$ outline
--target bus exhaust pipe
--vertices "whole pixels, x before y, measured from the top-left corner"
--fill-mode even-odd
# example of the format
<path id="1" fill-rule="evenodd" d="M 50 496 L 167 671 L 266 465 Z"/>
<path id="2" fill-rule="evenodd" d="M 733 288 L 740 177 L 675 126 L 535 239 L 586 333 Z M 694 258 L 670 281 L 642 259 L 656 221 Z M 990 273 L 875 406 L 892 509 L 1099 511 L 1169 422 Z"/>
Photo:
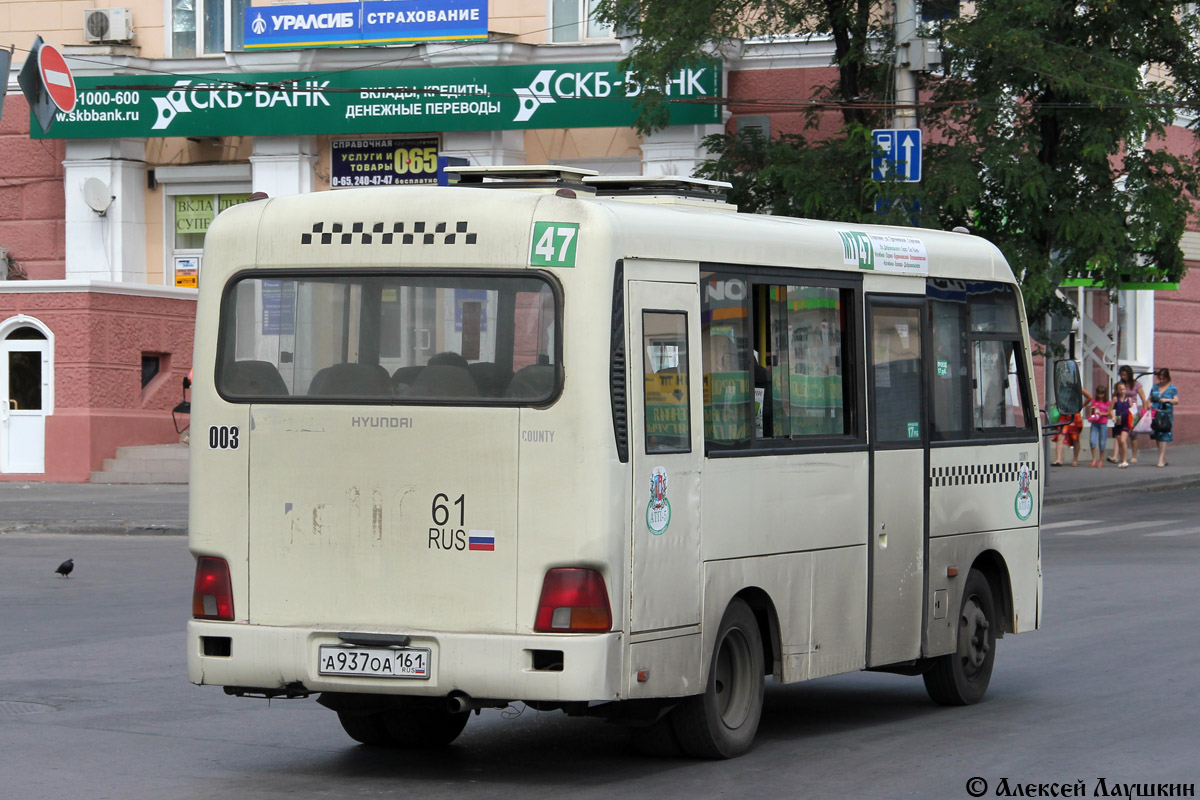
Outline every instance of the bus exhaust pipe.
<path id="1" fill-rule="evenodd" d="M 476 699 L 464 692 L 454 691 L 446 697 L 448 711 L 455 714 L 476 711 L 486 708 L 504 708 L 511 704 L 509 700 Z"/>

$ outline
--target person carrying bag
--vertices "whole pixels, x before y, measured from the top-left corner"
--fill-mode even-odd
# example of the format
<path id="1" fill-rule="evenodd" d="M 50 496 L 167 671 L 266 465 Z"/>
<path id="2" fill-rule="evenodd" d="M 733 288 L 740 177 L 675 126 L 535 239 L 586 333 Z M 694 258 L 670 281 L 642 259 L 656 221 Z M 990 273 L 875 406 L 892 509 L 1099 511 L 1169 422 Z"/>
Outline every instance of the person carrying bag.
<path id="1" fill-rule="evenodd" d="M 1157 442 L 1158 452 L 1158 468 L 1168 466 L 1166 459 L 1166 445 L 1173 441 L 1173 411 L 1179 400 L 1179 393 L 1177 388 L 1171 381 L 1169 369 L 1164 367 L 1155 372 L 1158 383 L 1151 388 L 1149 400 L 1154 409 L 1154 416 L 1151 422 L 1151 438 Z"/>

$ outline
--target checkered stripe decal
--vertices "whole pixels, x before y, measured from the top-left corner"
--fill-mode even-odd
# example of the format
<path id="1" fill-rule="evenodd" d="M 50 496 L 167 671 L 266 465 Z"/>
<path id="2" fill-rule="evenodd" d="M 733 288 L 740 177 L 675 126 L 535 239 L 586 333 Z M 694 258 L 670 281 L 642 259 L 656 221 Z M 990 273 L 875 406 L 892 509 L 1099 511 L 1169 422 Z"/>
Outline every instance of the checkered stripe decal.
<path id="1" fill-rule="evenodd" d="M 1006 462 L 1008 463 L 967 465 L 932 468 L 930 477 L 932 487 L 1014 483 L 1018 482 L 1022 468 L 1028 469 L 1031 481 L 1038 481 L 1038 472 L 1035 462 Z"/>
<path id="2" fill-rule="evenodd" d="M 311 232 L 301 233 L 301 245 L 353 244 L 357 238 L 357 243 L 365 245 L 375 244 L 390 245 L 435 244 L 440 237 L 442 244 L 451 245 L 457 244 L 476 245 L 477 234 L 469 231 L 467 221 L 430 223 L 419 221 L 409 223 L 407 231 L 405 222 L 394 222 L 389 225 L 383 222 L 369 223 L 364 222 L 332 223 L 327 231 L 324 222 L 314 223 Z"/>

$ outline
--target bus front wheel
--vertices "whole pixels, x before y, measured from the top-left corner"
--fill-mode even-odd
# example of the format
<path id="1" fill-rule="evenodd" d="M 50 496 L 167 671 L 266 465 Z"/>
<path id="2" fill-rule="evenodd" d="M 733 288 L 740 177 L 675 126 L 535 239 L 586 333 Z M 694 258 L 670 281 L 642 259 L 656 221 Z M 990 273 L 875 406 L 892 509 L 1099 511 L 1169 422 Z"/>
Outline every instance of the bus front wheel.
<path id="1" fill-rule="evenodd" d="M 680 746 L 686 755 L 703 758 L 733 758 L 746 752 L 752 745 L 761 715 L 764 694 L 763 645 L 757 621 L 749 606 L 743 600 L 735 599 L 725 613 L 715 640 L 707 684 L 703 694 L 687 698 L 671 713 L 674 730 Z"/>
<path id="2" fill-rule="evenodd" d="M 934 665 L 923 677 L 928 694 L 936 702 L 943 705 L 968 705 L 980 702 L 987 690 L 994 665 L 997 622 L 994 600 L 988 581 L 980 571 L 971 569 L 964 587 L 958 626 L 956 651 L 934 659 Z"/>

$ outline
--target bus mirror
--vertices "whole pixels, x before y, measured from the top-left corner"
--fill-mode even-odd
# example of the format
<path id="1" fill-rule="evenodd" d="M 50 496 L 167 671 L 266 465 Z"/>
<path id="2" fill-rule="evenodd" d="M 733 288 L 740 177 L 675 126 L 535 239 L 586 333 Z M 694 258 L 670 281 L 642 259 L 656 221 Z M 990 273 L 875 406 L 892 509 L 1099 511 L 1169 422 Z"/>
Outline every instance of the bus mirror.
<path id="1" fill-rule="evenodd" d="M 1078 363 L 1072 360 L 1055 361 L 1054 368 L 1054 387 L 1055 405 L 1061 415 L 1069 415 L 1078 413 L 1083 406 L 1082 388 Z"/>

